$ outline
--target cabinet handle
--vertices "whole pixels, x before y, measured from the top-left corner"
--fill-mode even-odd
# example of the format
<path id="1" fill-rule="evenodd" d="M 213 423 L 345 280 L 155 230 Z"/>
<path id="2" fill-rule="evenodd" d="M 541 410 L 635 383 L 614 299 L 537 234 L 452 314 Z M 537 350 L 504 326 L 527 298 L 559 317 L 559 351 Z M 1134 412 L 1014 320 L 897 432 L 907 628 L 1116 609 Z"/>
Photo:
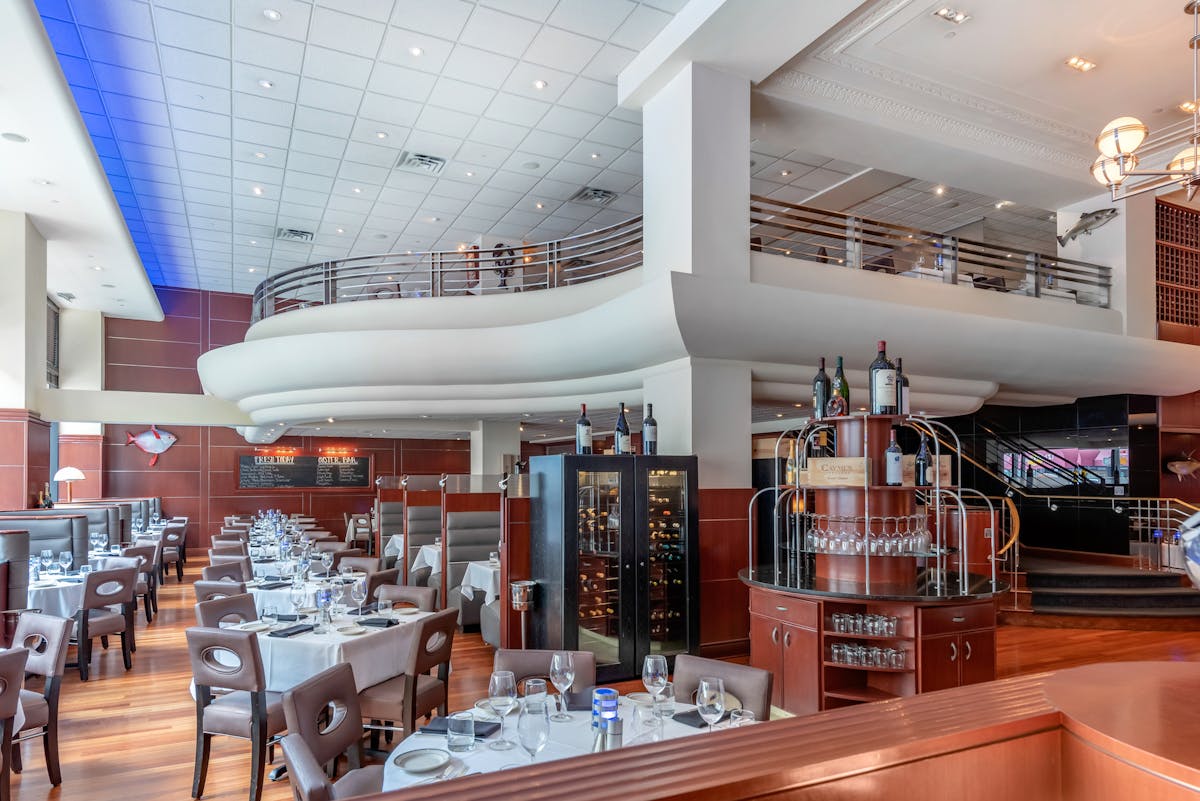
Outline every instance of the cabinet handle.
<path id="1" fill-rule="evenodd" d="M 958 652 L 957 646 L 954 642 L 950 642 L 950 653 L 951 651 L 950 661 L 952 662 L 956 661 Z"/>
<path id="2" fill-rule="evenodd" d="M 788 607 L 784 606 L 780 606 L 776 606 L 777 611 L 785 612 L 788 611 Z"/>
<path id="3" fill-rule="evenodd" d="M 784 647 L 790 647 L 790 641 L 791 635 L 790 631 L 786 631 L 784 635 Z"/>
<path id="4" fill-rule="evenodd" d="M 778 637 L 779 631 L 778 627 L 772 628 L 771 638 L 773 643 L 778 643 Z"/>
<path id="5" fill-rule="evenodd" d="M 966 618 L 965 616 L 956 616 L 951 619 L 955 623 L 961 623 L 965 622 Z"/>
<path id="6" fill-rule="evenodd" d="M 972 649 L 970 640 L 964 641 L 965 651 L 965 660 L 970 660 L 972 655 Z"/>

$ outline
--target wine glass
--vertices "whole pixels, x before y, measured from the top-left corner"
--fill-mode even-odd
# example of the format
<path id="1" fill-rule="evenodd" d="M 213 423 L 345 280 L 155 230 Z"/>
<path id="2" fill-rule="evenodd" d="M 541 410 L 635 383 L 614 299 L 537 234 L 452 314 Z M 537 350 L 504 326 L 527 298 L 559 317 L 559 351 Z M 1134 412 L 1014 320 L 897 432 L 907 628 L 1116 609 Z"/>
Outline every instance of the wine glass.
<path id="1" fill-rule="evenodd" d="M 363 613 L 363 604 L 367 597 L 366 580 L 360 580 L 355 582 L 351 585 L 350 594 L 351 599 L 358 605 L 358 616 L 361 617 Z"/>
<path id="2" fill-rule="evenodd" d="M 710 677 L 699 678 L 697 693 L 697 708 L 701 718 L 708 724 L 708 731 L 712 733 L 714 724 L 720 721 L 724 713 L 724 694 L 723 679 Z"/>
<path id="3" fill-rule="evenodd" d="M 332 551 L 323 551 L 320 558 L 326 576 L 331 571 L 334 559 L 334 555 Z"/>
<path id="4" fill-rule="evenodd" d="M 532 765 L 536 756 L 547 744 L 549 735 L 549 718 L 547 697 L 543 694 L 539 697 L 526 696 L 526 700 L 518 719 L 518 738 L 522 747 L 529 753 Z"/>
<path id="5" fill-rule="evenodd" d="M 499 717 L 501 724 L 500 738 L 490 743 L 490 748 L 497 750 L 508 750 L 513 748 L 514 744 L 505 737 L 505 719 L 507 715 L 517 703 L 516 682 L 512 671 L 496 671 L 491 674 L 489 683 L 488 700 L 493 712 Z"/>
<path id="6" fill-rule="evenodd" d="M 69 551 L 64 551 L 59 553 L 58 560 L 64 574 L 70 571 L 73 563 L 73 554 Z"/>
<path id="7" fill-rule="evenodd" d="M 297 620 L 301 620 L 300 609 L 303 604 L 306 597 L 306 592 L 303 585 L 293 585 L 289 592 L 289 599 L 292 605 Z"/>
<path id="8" fill-rule="evenodd" d="M 566 693 L 573 684 L 575 676 L 575 669 L 572 652 L 567 651 L 557 651 L 552 656 L 549 674 L 551 681 L 559 693 L 561 710 L 549 719 L 559 722 L 568 722 L 572 720 L 571 716 L 567 713 L 567 706 Z"/>
<path id="9" fill-rule="evenodd" d="M 652 702 L 656 707 L 659 694 L 668 681 L 667 663 L 665 656 L 658 654 L 650 654 L 645 657 L 642 674 L 642 680 L 647 692 L 652 696 Z"/>
<path id="10" fill-rule="evenodd" d="M 46 550 L 42 550 L 39 554 L 39 561 L 42 573 L 47 573 L 54 559 L 53 551 L 48 549 Z"/>

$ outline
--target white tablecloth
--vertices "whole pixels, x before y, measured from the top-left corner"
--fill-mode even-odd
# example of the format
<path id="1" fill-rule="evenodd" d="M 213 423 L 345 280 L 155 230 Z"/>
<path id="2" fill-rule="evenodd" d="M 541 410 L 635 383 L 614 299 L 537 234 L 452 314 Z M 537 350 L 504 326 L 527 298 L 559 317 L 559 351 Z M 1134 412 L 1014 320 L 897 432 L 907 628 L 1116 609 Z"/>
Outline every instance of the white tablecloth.
<path id="1" fill-rule="evenodd" d="M 424 567 L 431 567 L 431 574 L 440 574 L 441 566 L 441 550 L 440 546 L 432 545 L 423 545 L 419 550 L 415 558 L 411 567 L 412 572 Z"/>
<path id="2" fill-rule="evenodd" d="M 266 604 L 273 604 L 279 613 L 288 614 L 293 613 L 291 597 L 291 586 L 289 582 L 289 586 L 272 589 L 265 589 L 252 585 L 247 587 L 247 591 L 254 597 L 260 615 Z M 314 606 L 314 593 L 320 587 L 322 583 L 311 581 L 305 581 L 305 599 L 301 606 L 310 607 Z M 349 606 L 355 605 L 349 595 L 350 584 L 343 584 L 339 583 L 333 585 L 334 590 L 342 593 L 341 602 Z"/>
<path id="3" fill-rule="evenodd" d="M 472 598 L 475 590 L 483 591 L 484 595 L 484 604 L 490 603 L 500 598 L 500 566 L 486 561 L 473 561 L 468 563 L 460 588 L 464 597 Z"/>
<path id="4" fill-rule="evenodd" d="M 400 674 L 403 632 L 406 626 L 432 613 L 417 613 L 398 616 L 399 625 L 387 628 L 371 628 L 363 635 L 349 636 L 333 631 L 320 634 L 309 632 L 288 638 L 271 637 L 264 633 L 258 636 L 268 690 L 282 692 L 336 664 L 346 662 L 352 666 L 357 688 L 360 690 Z M 334 628 L 351 625 L 358 619 L 353 616 L 335 617 Z"/>
<path id="5" fill-rule="evenodd" d="M 402 535 L 392 535 L 384 546 L 384 555 L 400 555 L 404 545 Z"/>
<path id="6" fill-rule="evenodd" d="M 76 582 L 64 582 L 57 579 L 51 579 L 31 584 L 27 593 L 27 607 L 41 609 L 44 613 L 66 618 L 72 618 L 80 608 L 84 593 L 82 577 Z"/>
<path id="7" fill-rule="evenodd" d="M 252 565 L 253 575 L 257 578 L 262 578 L 268 576 L 280 576 L 280 564 L 278 561 L 258 562 L 252 560 Z"/>
<path id="8" fill-rule="evenodd" d="M 571 722 L 550 722 L 550 740 L 536 758 L 538 763 L 591 753 L 593 737 L 591 726 L 591 710 L 571 711 Z M 489 748 L 486 741 L 478 741 L 473 751 L 453 753 L 454 764 L 465 764 L 469 772 L 492 772 L 508 767 L 530 765 L 529 754 L 518 744 L 517 723 L 518 716 L 514 711 L 505 722 L 506 737 L 517 745 L 512 749 L 500 752 Z M 408 751 L 424 748 L 446 749 L 446 738 L 442 735 L 428 735 L 419 733 L 408 737 L 390 754 L 386 762 L 382 789 L 386 791 L 400 789 L 428 780 L 431 774 L 415 775 L 407 773 L 394 764 L 394 757 Z M 662 738 L 669 739 L 700 734 L 706 731 L 669 720 L 664 722 Z M 622 698 L 620 712 L 625 732 L 622 739 L 627 746 L 639 738 L 632 731 L 633 704 Z M 680 713 L 695 707 L 686 704 L 676 704 Z M 500 737 L 498 732 L 490 740 Z M 478 720 L 481 713 L 475 712 Z"/>

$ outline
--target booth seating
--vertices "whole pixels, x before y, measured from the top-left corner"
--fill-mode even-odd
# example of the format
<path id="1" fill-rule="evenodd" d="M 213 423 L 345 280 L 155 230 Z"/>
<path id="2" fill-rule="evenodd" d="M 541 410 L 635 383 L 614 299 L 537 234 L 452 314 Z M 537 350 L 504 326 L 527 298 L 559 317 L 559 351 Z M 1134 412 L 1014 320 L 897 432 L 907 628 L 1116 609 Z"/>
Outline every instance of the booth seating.
<path id="1" fill-rule="evenodd" d="M 84 516 L 87 520 L 88 534 L 98 533 L 106 535 L 110 544 L 119 544 L 121 540 L 119 509 L 113 506 L 80 507 L 70 506 L 47 509 L 17 510 L 0 512 L 0 518 L 17 517 L 60 517 L 66 514 Z"/>
<path id="2" fill-rule="evenodd" d="M 65 512 L 57 515 L 38 515 L 24 516 L 15 514 L 4 517 L 0 523 L 4 528 L 21 529 L 29 532 L 28 543 L 28 552 L 35 555 L 46 549 L 53 551 L 55 558 L 61 551 L 70 551 L 73 555 L 75 567 L 88 563 L 88 519 L 81 514 Z"/>
<path id="3" fill-rule="evenodd" d="M 490 553 L 496 551 L 501 537 L 501 516 L 499 511 L 447 512 L 444 545 L 446 551 L 445 606 L 459 609 L 459 627 L 480 624 L 480 608 L 485 594 L 476 589 L 470 599 L 463 595 L 460 587 L 469 561 L 487 561 Z"/>
<path id="4" fill-rule="evenodd" d="M 110 544 L 116 544 L 120 542 L 130 542 L 132 533 L 132 518 L 133 514 L 131 501 L 106 500 L 102 501 L 80 501 L 56 504 L 55 509 L 62 511 L 66 510 L 72 513 L 78 513 L 82 514 L 82 510 L 87 509 L 109 507 L 116 509 L 119 522 L 119 537 L 114 538 L 110 533 Z"/>
<path id="5" fill-rule="evenodd" d="M 5 588 L 7 595 L 5 609 L 24 609 L 27 605 L 29 572 L 28 568 L 29 556 L 29 532 L 24 530 L 0 530 L 0 564 L 7 564 L 7 584 Z M 2 528 L 7 527 L 8 521 L 4 521 Z"/>
<path id="6" fill-rule="evenodd" d="M 500 648 L 501 619 L 500 600 L 495 600 L 490 603 L 482 605 L 479 610 L 479 621 L 481 636 L 484 642 L 496 649 Z"/>
<path id="7" fill-rule="evenodd" d="M 411 566 L 422 545 L 433 545 L 435 541 L 441 535 L 442 511 L 440 506 L 411 506 L 406 509 L 406 560 L 402 568 L 408 575 L 408 583 L 420 586 L 428 586 L 430 573 L 428 567 L 417 571 L 412 571 Z"/>
<path id="8" fill-rule="evenodd" d="M 404 530 L 404 503 L 392 501 L 377 501 L 376 518 L 378 522 L 379 553 L 385 560 L 385 567 L 390 568 L 401 560 L 399 555 L 384 553 L 390 540 L 393 536 L 402 535 Z M 408 565 L 400 565 L 403 573 L 407 573 Z"/>

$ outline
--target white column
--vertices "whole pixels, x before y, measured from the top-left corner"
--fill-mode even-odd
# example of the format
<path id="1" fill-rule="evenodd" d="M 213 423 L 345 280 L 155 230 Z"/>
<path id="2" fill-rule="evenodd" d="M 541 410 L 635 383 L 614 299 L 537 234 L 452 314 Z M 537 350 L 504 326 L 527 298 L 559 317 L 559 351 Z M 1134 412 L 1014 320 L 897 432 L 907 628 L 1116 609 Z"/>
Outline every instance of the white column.
<path id="1" fill-rule="evenodd" d="M 104 362 L 104 315 L 98 311 L 71 309 L 61 309 L 59 321 L 59 385 L 61 389 L 103 390 Z M 103 424 L 90 422 L 72 422 L 62 421 L 59 430 L 60 435 L 89 436 L 103 435 Z"/>
<path id="2" fill-rule="evenodd" d="M 750 81 L 695 63 L 687 65 L 646 103 L 643 110 L 644 166 L 645 280 L 654 280 L 670 270 L 743 281 L 749 279 L 749 238 L 748 227 L 750 116 Z"/>
<path id="3" fill-rule="evenodd" d="M 498 475 L 504 470 L 504 456 L 520 457 L 520 431 L 518 422 L 497 422 L 480 420 L 471 434 L 471 474 L 476 474 Z"/>
<path id="4" fill-rule="evenodd" d="M 669 364 L 643 380 L 643 403 L 654 403 L 655 418 L 658 424 L 659 453 L 666 455 L 697 454 L 699 463 L 699 485 L 703 488 L 740 488 L 751 486 L 751 376 L 749 367 L 738 363 L 701 359 L 685 358 Z"/>
<path id="5" fill-rule="evenodd" d="M 38 410 L 38 394 L 46 385 L 46 242 L 28 216 L 20 212 L 0 211 L 0 284 L 4 285 L 0 297 L 0 340 L 6 343 L 0 350 L 0 408 Z"/>

